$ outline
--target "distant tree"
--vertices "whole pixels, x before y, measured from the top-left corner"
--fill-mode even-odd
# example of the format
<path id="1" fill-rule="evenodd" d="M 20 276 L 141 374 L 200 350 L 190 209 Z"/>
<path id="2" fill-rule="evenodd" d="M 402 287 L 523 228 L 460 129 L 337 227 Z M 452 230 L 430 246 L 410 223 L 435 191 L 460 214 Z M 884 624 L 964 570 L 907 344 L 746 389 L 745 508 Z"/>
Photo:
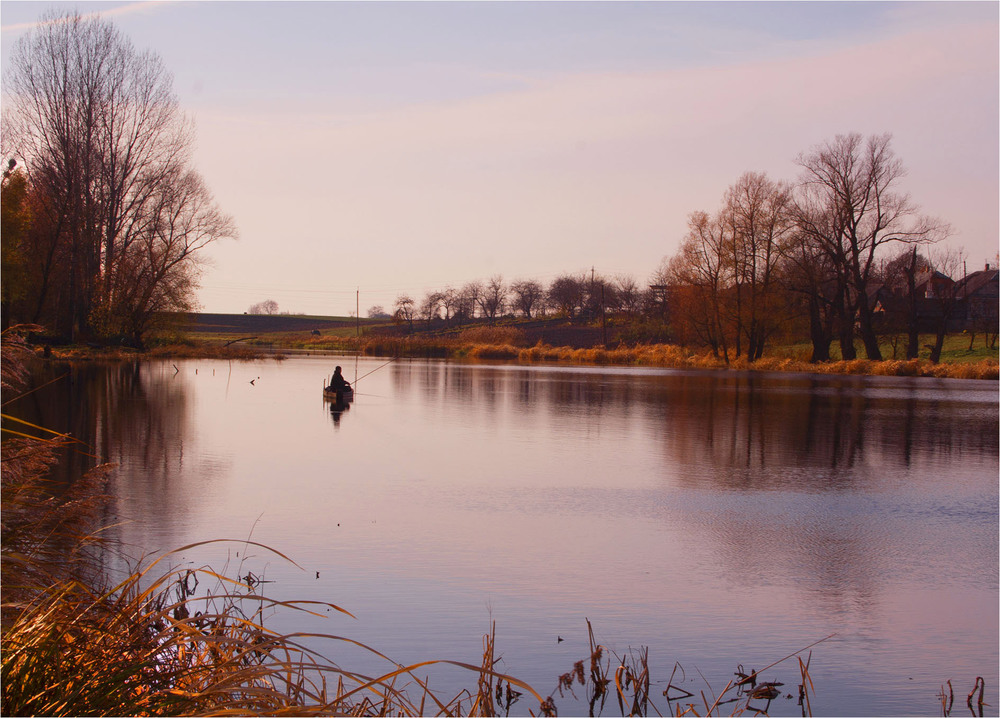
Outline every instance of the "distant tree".
<path id="1" fill-rule="evenodd" d="M 629 317 L 633 318 L 637 316 L 641 310 L 643 296 L 640 288 L 634 277 L 627 275 L 619 275 L 614 279 L 616 294 L 618 301 L 618 308 Z"/>
<path id="2" fill-rule="evenodd" d="M 475 316 L 480 297 L 484 291 L 481 283 L 477 281 L 471 282 L 463 286 L 455 298 L 454 318 L 458 321 L 467 321 L 473 319 Z"/>
<path id="3" fill-rule="evenodd" d="M 451 287 L 446 287 L 439 295 L 440 308 L 444 311 L 444 318 L 446 323 L 450 325 L 453 317 L 458 312 L 459 300 L 459 296 L 455 289 Z"/>
<path id="4" fill-rule="evenodd" d="M 397 323 L 407 322 L 412 333 L 415 308 L 415 303 L 413 299 L 407 295 L 399 295 L 396 300 L 395 305 L 395 311 L 392 319 Z"/>
<path id="5" fill-rule="evenodd" d="M 497 317 L 503 315 L 506 305 L 508 294 L 508 289 L 501 275 L 493 275 L 482 289 L 477 298 L 478 305 L 484 316 L 494 322 Z"/>
<path id="6" fill-rule="evenodd" d="M 650 318 L 666 322 L 670 313 L 669 300 L 670 285 L 674 281 L 671 269 L 672 257 L 664 257 L 657 268 L 649 278 L 647 289 L 642 292 L 641 298 L 642 313 Z"/>
<path id="7" fill-rule="evenodd" d="M 585 295 L 585 279 L 580 276 L 567 275 L 560 276 L 553 280 L 548 289 L 548 301 L 551 308 L 558 313 L 570 319 L 574 318 L 583 307 Z"/>
<path id="8" fill-rule="evenodd" d="M 269 299 L 262 302 L 252 305 L 247 311 L 248 314 L 257 315 L 274 315 L 279 313 L 279 306 L 277 302 L 271 299 Z"/>
<path id="9" fill-rule="evenodd" d="M 388 319 L 390 316 L 381 305 L 374 305 L 367 310 L 367 317 L 371 319 Z"/>
<path id="10" fill-rule="evenodd" d="M 525 318 L 529 319 L 532 317 L 532 313 L 536 311 L 543 302 L 545 295 L 544 287 L 538 282 L 534 280 L 519 280 L 512 282 L 510 287 L 514 306 Z"/>
<path id="11" fill-rule="evenodd" d="M 442 293 L 437 291 L 432 291 L 427 294 L 420 306 L 419 311 L 419 317 L 426 322 L 428 328 L 430 328 L 433 320 L 440 318 L 440 308 L 442 300 Z"/>
<path id="12" fill-rule="evenodd" d="M 592 269 L 589 275 L 584 277 L 581 286 L 583 293 L 581 310 L 584 315 L 591 319 L 600 318 L 607 308 L 615 309 L 618 302 L 616 291 L 614 284 Z"/>

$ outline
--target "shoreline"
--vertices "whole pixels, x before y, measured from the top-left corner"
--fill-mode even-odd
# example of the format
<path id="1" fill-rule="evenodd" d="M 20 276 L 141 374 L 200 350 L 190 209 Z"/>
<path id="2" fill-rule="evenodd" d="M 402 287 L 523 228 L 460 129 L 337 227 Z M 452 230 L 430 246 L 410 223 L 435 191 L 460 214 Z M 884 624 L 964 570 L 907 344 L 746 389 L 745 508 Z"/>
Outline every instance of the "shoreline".
<path id="1" fill-rule="evenodd" d="M 700 354 L 674 345 L 658 344 L 613 349 L 557 347 L 540 344 L 530 347 L 521 347 L 510 344 L 411 341 L 404 339 L 390 342 L 366 343 L 359 347 L 355 341 L 344 341 L 341 346 L 288 346 L 281 342 L 259 342 L 255 344 L 221 345 L 206 342 L 163 345 L 144 351 L 116 348 L 71 347 L 33 350 L 36 357 L 59 361 L 127 361 L 149 359 L 224 359 L 246 361 L 269 359 L 281 360 L 293 355 L 359 355 L 377 358 L 432 358 L 469 361 L 485 361 L 531 365 L 588 366 L 623 366 L 671 369 L 748 372 L 782 372 L 827 375 L 859 375 L 996 380 L 1000 379 L 1000 361 L 991 358 L 970 362 L 943 362 L 935 364 L 926 359 L 899 360 L 889 359 L 878 361 L 860 359 L 813 363 L 780 356 L 766 356 L 752 363 L 743 357 L 727 362 L 708 353 Z"/>

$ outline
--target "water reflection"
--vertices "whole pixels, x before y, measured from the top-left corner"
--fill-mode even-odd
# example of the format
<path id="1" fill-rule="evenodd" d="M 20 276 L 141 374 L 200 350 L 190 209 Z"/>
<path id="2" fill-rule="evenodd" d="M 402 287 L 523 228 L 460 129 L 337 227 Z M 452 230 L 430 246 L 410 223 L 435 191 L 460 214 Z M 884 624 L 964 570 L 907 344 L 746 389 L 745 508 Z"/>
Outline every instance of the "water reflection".
<path id="1" fill-rule="evenodd" d="M 963 567 L 947 580 L 997 588 L 996 473 L 1000 425 L 994 387 L 979 383 L 718 373 L 651 372 L 413 365 L 393 368 L 393 385 L 402 396 L 419 394 L 422 403 L 447 404 L 459 424 L 493 425 L 497 443 L 513 446 L 519 426 L 538 433 L 540 445 L 518 443 L 519 456 L 503 457 L 506 471 L 528 475 L 535 466 L 575 477 L 560 482 L 545 478 L 520 497 L 498 486 L 480 488 L 482 501 L 519 513 L 619 516 L 650 522 L 685 547 L 660 556 L 687 571 L 708 548 L 719 573 L 744 590 L 775 585 L 800 599 L 797 610 L 819 616 L 854 614 L 854 621 L 871 620 L 893 600 L 886 597 L 887 582 L 940 587 L 942 563 Z M 536 541 L 559 540 L 557 535 L 535 534 Z M 586 561 L 575 568 L 586 575 Z"/>
<path id="2" fill-rule="evenodd" d="M 788 377 L 772 375 L 713 373 L 672 373 L 657 377 L 594 371 L 540 372 L 536 369 L 397 364 L 392 369 L 394 387 L 401 393 L 420 392 L 424 401 L 475 407 L 477 413 L 515 412 L 528 415 L 544 407 L 560 420 L 573 421 L 607 415 L 622 418 L 642 416 L 642 425 L 663 445 L 665 463 L 715 468 L 712 479 L 722 487 L 751 489 L 782 488 L 789 483 L 814 490 L 845 489 L 870 467 L 909 467 L 913 461 L 945 460 L 957 451 L 995 457 L 998 453 L 996 406 L 979 399 L 970 411 L 962 382 L 936 383 L 934 391 L 907 379 Z M 698 473 L 679 472 L 682 481 L 696 482 L 704 478 Z M 772 470 L 788 466 L 790 473 Z M 864 477 L 877 482 L 879 475 Z"/>
<path id="3" fill-rule="evenodd" d="M 350 405 L 348 402 L 340 401 L 326 401 L 328 408 L 330 418 L 335 428 L 339 429 L 341 420 L 344 414 L 350 409 Z"/>
<path id="4" fill-rule="evenodd" d="M 996 671 L 998 405 L 995 383 L 582 368 L 465 365 L 442 362 L 361 360 L 354 373 L 357 399 L 343 408 L 319 400 L 319 384 L 329 376 L 328 358 L 299 358 L 280 363 L 156 362 L 105 367 L 46 365 L 38 383 L 70 371 L 71 379 L 24 398 L 25 418 L 83 438 L 103 460 L 117 461 L 114 507 L 128 539 L 148 551 L 221 536 L 247 536 L 280 549 L 307 568 L 307 579 L 271 566 L 276 589 L 291 598 L 334 600 L 357 612 L 360 621 L 343 630 L 403 661 L 453 656 L 466 638 L 474 644 L 491 614 L 509 637 L 507 669 L 542 686 L 585 656 L 567 643 L 554 648 L 547 636 L 579 630 L 588 615 L 620 642 L 658 646 L 661 666 L 680 660 L 729 675 L 723 658 L 772 660 L 836 630 L 841 638 L 823 651 L 824 674 L 858 681 L 867 696 L 844 701 L 827 682 L 825 713 L 927 712 L 934 701 L 908 695 L 905 680 L 915 672 L 932 682 Z M 881 675 L 858 677 L 857 665 L 884 664 Z M 881 694 L 895 701 L 876 711 Z"/>
<path id="5" fill-rule="evenodd" d="M 51 474 L 56 482 L 66 485 L 97 464 L 112 463 L 108 490 L 115 500 L 106 507 L 105 525 L 119 525 L 119 537 L 128 544 L 133 538 L 134 523 L 159 514 L 186 514 L 201 497 L 196 476 L 225 474 L 226 459 L 196 452 L 190 456 L 186 449 L 192 442 L 190 381 L 171 364 L 157 362 L 81 363 L 50 362 L 33 367 L 31 386 L 11 407 L 12 413 L 46 428 L 70 434 L 84 445 L 85 451 L 68 448 Z M 33 389 L 47 384 L 44 390 Z"/>

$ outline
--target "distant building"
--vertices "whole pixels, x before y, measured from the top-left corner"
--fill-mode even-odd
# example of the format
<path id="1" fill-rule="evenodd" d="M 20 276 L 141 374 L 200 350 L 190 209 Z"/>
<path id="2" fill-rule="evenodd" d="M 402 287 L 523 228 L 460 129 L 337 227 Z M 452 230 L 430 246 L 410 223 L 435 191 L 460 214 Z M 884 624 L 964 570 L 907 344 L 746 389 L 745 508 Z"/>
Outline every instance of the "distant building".
<path id="1" fill-rule="evenodd" d="M 906 326 L 906 318 L 911 309 L 916 312 L 916 320 L 919 332 L 936 332 L 944 312 L 948 313 L 948 331 L 996 331 L 1000 316 L 1000 272 L 987 264 L 984 270 L 974 272 L 957 281 L 938 271 L 928 270 L 918 272 L 915 278 L 914 296 L 911 300 L 905 287 L 898 282 L 893 286 L 875 283 L 868 288 L 869 301 L 883 329 L 894 327 L 900 329 Z"/>
<path id="2" fill-rule="evenodd" d="M 1000 316 L 1000 271 L 986 263 L 985 269 L 971 273 L 958 282 L 956 287 L 961 306 L 960 311 L 964 329 L 975 331 L 996 331 Z"/>

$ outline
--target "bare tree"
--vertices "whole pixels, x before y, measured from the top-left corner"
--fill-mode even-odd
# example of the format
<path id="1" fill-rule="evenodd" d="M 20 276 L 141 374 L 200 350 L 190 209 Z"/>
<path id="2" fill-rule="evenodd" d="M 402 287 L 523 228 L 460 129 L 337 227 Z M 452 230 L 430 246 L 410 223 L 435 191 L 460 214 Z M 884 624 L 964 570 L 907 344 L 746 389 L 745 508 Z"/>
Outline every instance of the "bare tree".
<path id="1" fill-rule="evenodd" d="M 150 198 L 145 217 L 148 225 L 145 231 L 133 233 L 130 242 L 119 247 L 121 254 L 103 278 L 106 288 L 96 309 L 106 309 L 110 316 L 118 318 L 108 332 L 121 332 L 130 336 L 137 345 L 141 345 L 143 336 L 165 312 L 190 311 L 194 287 L 199 269 L 198 254 L 206 245 L 221 238 L 237 236 L 231 219 L 220 212 L 200 177 L 194 171 L 187 171 L 182 177 L 171 177 L 157 184 L 157 194 Z M 279 306 L 273 299 L 263 302 L 264 313 L 276 314 Z"/>
<path id="2" fill-rule="evenodd" d="M 503 315 L 506 305 L 508 294 L 508 289 L 501 275 L 493 275 L 477 298 L 478 304 L 484 316 L 493 322 L 499 316 Z"/>
<path id="3" fill-rule="evenodd" d="M 689 231 L 682 243 L 679 252 L 670 261 L 667 268 L 668 284 L 683 290 L 676 293 L 675 300 L 684 304 L 684 310 L 674 312 L 674 322 L 679 325 L 684 324 L 711 347 L 713 354 L 721 354 L 725 361 L 729 363 L 729 340 L 726 329 L 724 313 L 725 291 L 728 281 L 726 271 L 727 247 L 731 241 L 728 226 L 704 212 L 694 212 L 689 216 L 688 223 Z"/>
<path id="4" fill-rule="evenodd" d="M 180 112 L 171 79 L 158 56 L 139 52 L 106 20 L 72 13 L 44 15 L 42 24 L 16 44 L 4 80 L 4 128 L 10 132 L 7 145 L 25 164 L 49 236 L 44 242 L 64 258 L 59 293 L 68 298 L 55 318 L 67 333 L 129 334 L 148 321 L 139 317 L 152 305 L 180 307 L 189 304 L 197 273 L 195 259 L 199 251 L 214 240 L 237 235 L 231 221 L 213 208 L 206 188 L 189 167 L 192 127 Z M 45 306 L 54 283 L 46 281 L 39 305 Z M 165 284 L 160 289 L 148 286 L 149 280 Z M 128 303 L 142 301 L 137 313 Z M 130 283 L 140 277 L 141 288 Z M 174 218 L 164 213 L 177 209 Z"/>
<path id="5" fill-rule="evenodd" d="M 433 291 L 427 294 L 420 306 L 419 311 L 419 316 L 426 324 L 428 329 L 431 327 L 433 320 L 438 319 L 442 298 L 441 292 Z"/>
<path id="6" fill-rule="evenodd" d="M 458 294 L 454 288 L 450 287 L 446 287 L 443 291 L 439 293 L 440 308 L 444 311 L 444 317 L 446 324 L 450 325 L 453 316 L 456 312 L 458 305 Z"/>
<path id="7" fill-rule="evenodd" d="M 776 271 L 784 246 L 790 239 L 793 227 L 792 216 L 789 210 L 790 190 L 786 185 L 770 180 L 764 173 L 746 173 L 727 191 L 720 220 L 728 224 L 729 242 L 725 248 L 730 252 L 728 274 L 733 285 L 733 307 L 736 326 L 736 354 L 741 355 L 741 338 L 747 339 L 746 355 L 752 361 L 761 358 L 767 340 L 776 330 L 783 318 L 776 279 Z"/>
<path id="8" fill-rule="evenodd" d="M 855 316 L 868 359 L 881 359 L 873 318 L 873 310 L 869 290 L 879 251 L 891 243 L 922 243 L 939 240 L 947 234 L 947 226 L 937 221 L 919 216 L 908 195 L 898 193 L 894 188 L 905 174 L 902 163 L 892 151 L 890 134 L 865 138 L 856 133 L 837 137 L 800 156 L 797 160 L 803 171 L 798 193 L 797 216 L 799 230 L 820 247 L 836 269 L 841 287 L 839 300 L 843 316 L 842 348 L 846 358 L 853 353 L 853 336 L 848 342 L 847 329 Z"/>
<path id="9" fill-rule="evenodd" d="M 635 279 L 630 275 L 620 275 L 615 278 L 615 286 L 620 308 L 628 317 L 633 318 L 640 312 L 643 298 L 641 289 Z"/>
<path id="10" fill-rule="evenodd" d="M 580 276 L 567 275 L 560 276 L 553 280 L 548 289 L 548 302 L 553 310 L 571 319 L 583 308 L 585 292 L 584 285 L 586 280 Z"/>
<path id="11" fill-rule="evenodd" d="M 602 317 L 607 309 L 614 310 L 618 302 L 616 290 L 613 283 L 598 273 L 592 268 L 589 276 L 585 280 L 582 286 L 584 291 L 583 302 L 583 313 L 590 318 Z"/>
<path id="12" fill-rule="evenodd" d="M 395 305 L 394 320 L 398 323 L 407 322 L 412 333 L 415 305 L 414 300 L 407 295 L 399 295 L 396 300 Z"/>
<path id="13" fill-rule="evenodd" d="M 545 295 L 545 291 L 542 285 L 536 280 L 518 280 L 511 284 L 510 290 L 514 298 L 513 302 L 517 310 L 521 312 L 525 318 L 530 319 L 543 300 Z"/>
<path id="14" fill-rule="evenodd" d="M 277 302 L 271 299 L 251 305 L 247 311 L 248 314 L 257 315 L 273 315 L 277 314 L 279 310 L 279 306 Z"/>
<path id="15" fill-rule="evenodd" d="M 477 281 L 468 283 L 457 293 L 455 305 L 454 315 L 457 321 L 466 321 L 474 318 L 479 301 L 479 297 L 483 294 L 483 288 L 481 283 Z"/>
<path id="16" fill-rule="evenodd" d="M 882 301 L 889 306 L 883 306 L 887 331 L 905 335 L 907 340 L 905 355 L 907 359 L 917 358 L 919 351 L 919 337 L 917 276 L 931 272 L 931 266 L 927 258 L 917 252 L 917 246 L 907 246 L 894 257 L 885 263 L 881 272 L 881 280 L 884 286 Z M 893 341 L 894 358 L 897 342 Z"/>
<path id="17" fill-rule="evenodd" d="M 960 295 L 960 285 L 954 278 L 962 269 L 965 259 L 964 249 L 944 248 L 931 253 L 931 269 L 925 274 L 921 283 L 923 297 L 934 307 L 935 329 L 935 340 L 930 349 L 930 362 L 939 363 L 946 334 L 957 309 Z"/>

